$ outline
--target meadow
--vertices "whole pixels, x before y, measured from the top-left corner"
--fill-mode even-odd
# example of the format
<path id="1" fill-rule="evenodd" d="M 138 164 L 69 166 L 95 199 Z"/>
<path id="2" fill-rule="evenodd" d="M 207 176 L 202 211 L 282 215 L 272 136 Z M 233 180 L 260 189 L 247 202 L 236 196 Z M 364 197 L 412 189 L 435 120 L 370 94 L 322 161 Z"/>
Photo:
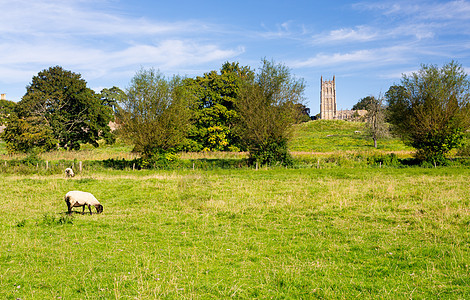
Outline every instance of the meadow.
<path id="1" fill-rule="evenodd" d="M 318 120 L 318 121 L 302 123 L 294 127 L 293 136 L 289 144 L 290 150 L 294 152 L 312 152 L 316 153 L 339 152 L 349 151 L 376 152 L 392 152 L 405 154 L 413 151 L 413 149 L 405 145 L 399 138 L 393 137 L 379 139 L 377 149 L 373 148 L 373 140 L 368 134 L 364 122 L 349 122 L 341 120 Z"/>
<path id="2" fill-rule="evenodd" d="M 120 170 L 100 168 L 86 168 L 74 178 L 66 179 L 62 173 L 4 173 L 0 175 L 0 295 L 1 299 L 263 299 L 470 299 L 470 259 L 469 168 L 464 166 L 430 168 L 351 165 L 343 166 L 288 168 L 183 169 L 173 170 Z M 69 217 L 63 197 L 69 190 L 82 190 L 92 192 L 104 206 L 103 214 L 80 214 L 81 208 Z M 118 157 L 118 151 L 110 147 L 109 152 Z"/>

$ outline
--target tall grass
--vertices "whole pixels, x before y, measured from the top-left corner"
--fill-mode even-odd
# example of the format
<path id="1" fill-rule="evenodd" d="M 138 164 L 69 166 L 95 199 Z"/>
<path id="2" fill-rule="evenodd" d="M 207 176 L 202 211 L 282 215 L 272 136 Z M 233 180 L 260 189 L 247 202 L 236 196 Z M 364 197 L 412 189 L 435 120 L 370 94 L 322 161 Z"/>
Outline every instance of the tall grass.
<path id="1" fill-rule="evenodd" d="M 128 171 L 84 172 L 73 179 L 66 180 L 61 175 L 31 176 L 5 175 L 0 177 L 0 233 L 0 299 L 108 299 L 113 298 L 136 299 L 160 298 L 179 299 L 233 298 L 313 298 L 344 299 L 356 298 L 377 299 L 423 298 L 470 299 L 470 262 L 469 173 L 467 168 L 335 169 L 306 169 L 182 171 Z M 63 196 L 68 190 L 91 191 L 104 204 L 104 213 L 100 215 L 78 214 L 66 218 Z"/>

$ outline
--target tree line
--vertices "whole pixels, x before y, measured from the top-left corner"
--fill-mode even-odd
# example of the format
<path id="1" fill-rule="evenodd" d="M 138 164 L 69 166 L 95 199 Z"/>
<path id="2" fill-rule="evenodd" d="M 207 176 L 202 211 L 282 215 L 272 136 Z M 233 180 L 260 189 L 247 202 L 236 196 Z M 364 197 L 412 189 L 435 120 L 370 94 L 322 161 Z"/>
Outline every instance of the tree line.
<path id="1" fill-rule="evenodd" d="M 145 159 L 157 159 L 178 151 L 249 151 L 249 161 L 267 165 L 276 162 L 289 165 L 291 161 L 287 146 L 291 125 L 310 118 L 303 103 L 305 86 L 303 79 L 296 79 L 286 66 L 263 59 L 257 72 L 246 66 L 241 66 L 237 63 L 225 63 L 219 72 L 213 71 L 194 78 L 166 77 L 156 69 L 140 69 L 133 78 L 125 92 L 115 86 L 97 93 L 90 89 L 81 75 L 56 66 L 39 72 L 33 79 L 22 99 L 8 111 L 5 130 L 2 135 L 9 152 L 49 151 L 55 149 L 78 150 L 83 142 L 97 146 L 100 139 L 112 144 L 117 136 L 110 131 L 109 122 L 113 120 L 118 124 L 117 134 L 134 145 L 134 149 Z"/>
<path id="2" fill-rule="evenodd" d="M 126 91 L 113 87 L 97 93 L 87 87 L 86 81 L 80 75 L 57 66 L 41 71 L 26 88 L 26 93 L 17 104 L 8 102 L 0 103 L 2 121 L 7 126 L 2 135 L 9 152 L 48 151 L 54 149 L 78 150 L 83 143 L 89 143 L 97 147 L 100 139 L 113 144 L 117 134 L 134 145 L 134 151 L 140 153 L 143 159 L 159 159 L 179 151 L 248 151 L 250 163 L 270 164 L 279 163 L 287 165 L 293 162 L 286 145 L 293 125 L 310 119 L 304 101 L 305 84 L 302 78 L 296 78 L 286 66 L 264 59 L 257 71 L 234 62 L 223 64 L 219 71 L 212 71 L 193 78 L 185 78 L 178 76 L 166 77 L 156 69 L 142 69 L 137 71 Z M 367 119 L 369 131 L 377 147 L 377 140 L 389 132 L 397 134 L 409 145 L 417 149 L 416 155 L 419 159 L 441 164 L 451 149 L 461 146 L 465 132 L 470 127 L 469 80 L 462 66 L 453 61 L 440 68 L 434 65 L 423 65 L 419 71 L 402 77 L 401 83 L 393 85 L 383 96 L 362 98 L 352 109 L 368 109 Z M 109 121 L 116 121 L 119 129 L 113 133 L 109 127 Z"/>
<path id="3" fill-rule="evenodd" d="M 398 135 L 408 145 L 417 150 L 415 155 L 419 160 L 430 162 L 436 165 L 445 164 L 447 155 L 451 150 L 462 146 L 465 133 L 470 129 L 470 82 L 464 68 L 453 60 L 440 68 L 435 65 L 422 65 L 421 69 L 408 75 L 403 75 L 400 84 L 392 85 L 384 95 L 379 97 L 369 96 L 362 98 L 352 109 L 366 109 L 368 112 L 366 116 L 369 132 L 374 141 L 376 147 L 378 139 L 391 133 Z"/>

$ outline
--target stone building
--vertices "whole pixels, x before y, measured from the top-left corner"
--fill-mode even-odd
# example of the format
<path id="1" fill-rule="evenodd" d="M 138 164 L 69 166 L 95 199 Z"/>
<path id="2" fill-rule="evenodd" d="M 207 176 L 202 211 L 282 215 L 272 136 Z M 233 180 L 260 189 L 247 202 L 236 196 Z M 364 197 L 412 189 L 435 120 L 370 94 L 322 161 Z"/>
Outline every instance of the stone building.
<path id="1" fill-rule="evenodd" d="M 343 120 L 359 120 L 366 115 L 367 111 L 365 110 L 337 110 L 336 97 L 335 77 L 334 75 L 332 81 L 324 81 L 322 76 L 321 79 L 320 104 L 320 119 L 325 120 L 336 120 L 334 119 Z"/>
<path id="2" fill-rule="evenodd" d="M 331 119 L 335 119 L 336 113 L 336 97 L 335 80 L 335 76 L 333 76 L 333 80 L 329 81 L 323 81 L 323 77 L 321 77 L 320 105 L 320 119 L 330 120 Z"/>

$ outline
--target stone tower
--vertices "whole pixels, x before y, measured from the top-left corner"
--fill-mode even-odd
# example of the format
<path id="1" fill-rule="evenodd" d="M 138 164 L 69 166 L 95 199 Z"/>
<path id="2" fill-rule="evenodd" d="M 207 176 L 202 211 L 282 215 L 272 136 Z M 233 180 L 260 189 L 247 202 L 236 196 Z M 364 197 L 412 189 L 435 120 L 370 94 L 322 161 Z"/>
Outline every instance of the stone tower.
<path id="1" fill-rule="evenodd" d="M 333 80 L 329 81 L 323 81 L 323 77 L 321 77 L 321 81 L 320 104 L 320 119 L 330 120 L 331 119 L 335 119 L 336 115 L 336 97 L 335 80 L 335 76 L 333 76 Z"/>

